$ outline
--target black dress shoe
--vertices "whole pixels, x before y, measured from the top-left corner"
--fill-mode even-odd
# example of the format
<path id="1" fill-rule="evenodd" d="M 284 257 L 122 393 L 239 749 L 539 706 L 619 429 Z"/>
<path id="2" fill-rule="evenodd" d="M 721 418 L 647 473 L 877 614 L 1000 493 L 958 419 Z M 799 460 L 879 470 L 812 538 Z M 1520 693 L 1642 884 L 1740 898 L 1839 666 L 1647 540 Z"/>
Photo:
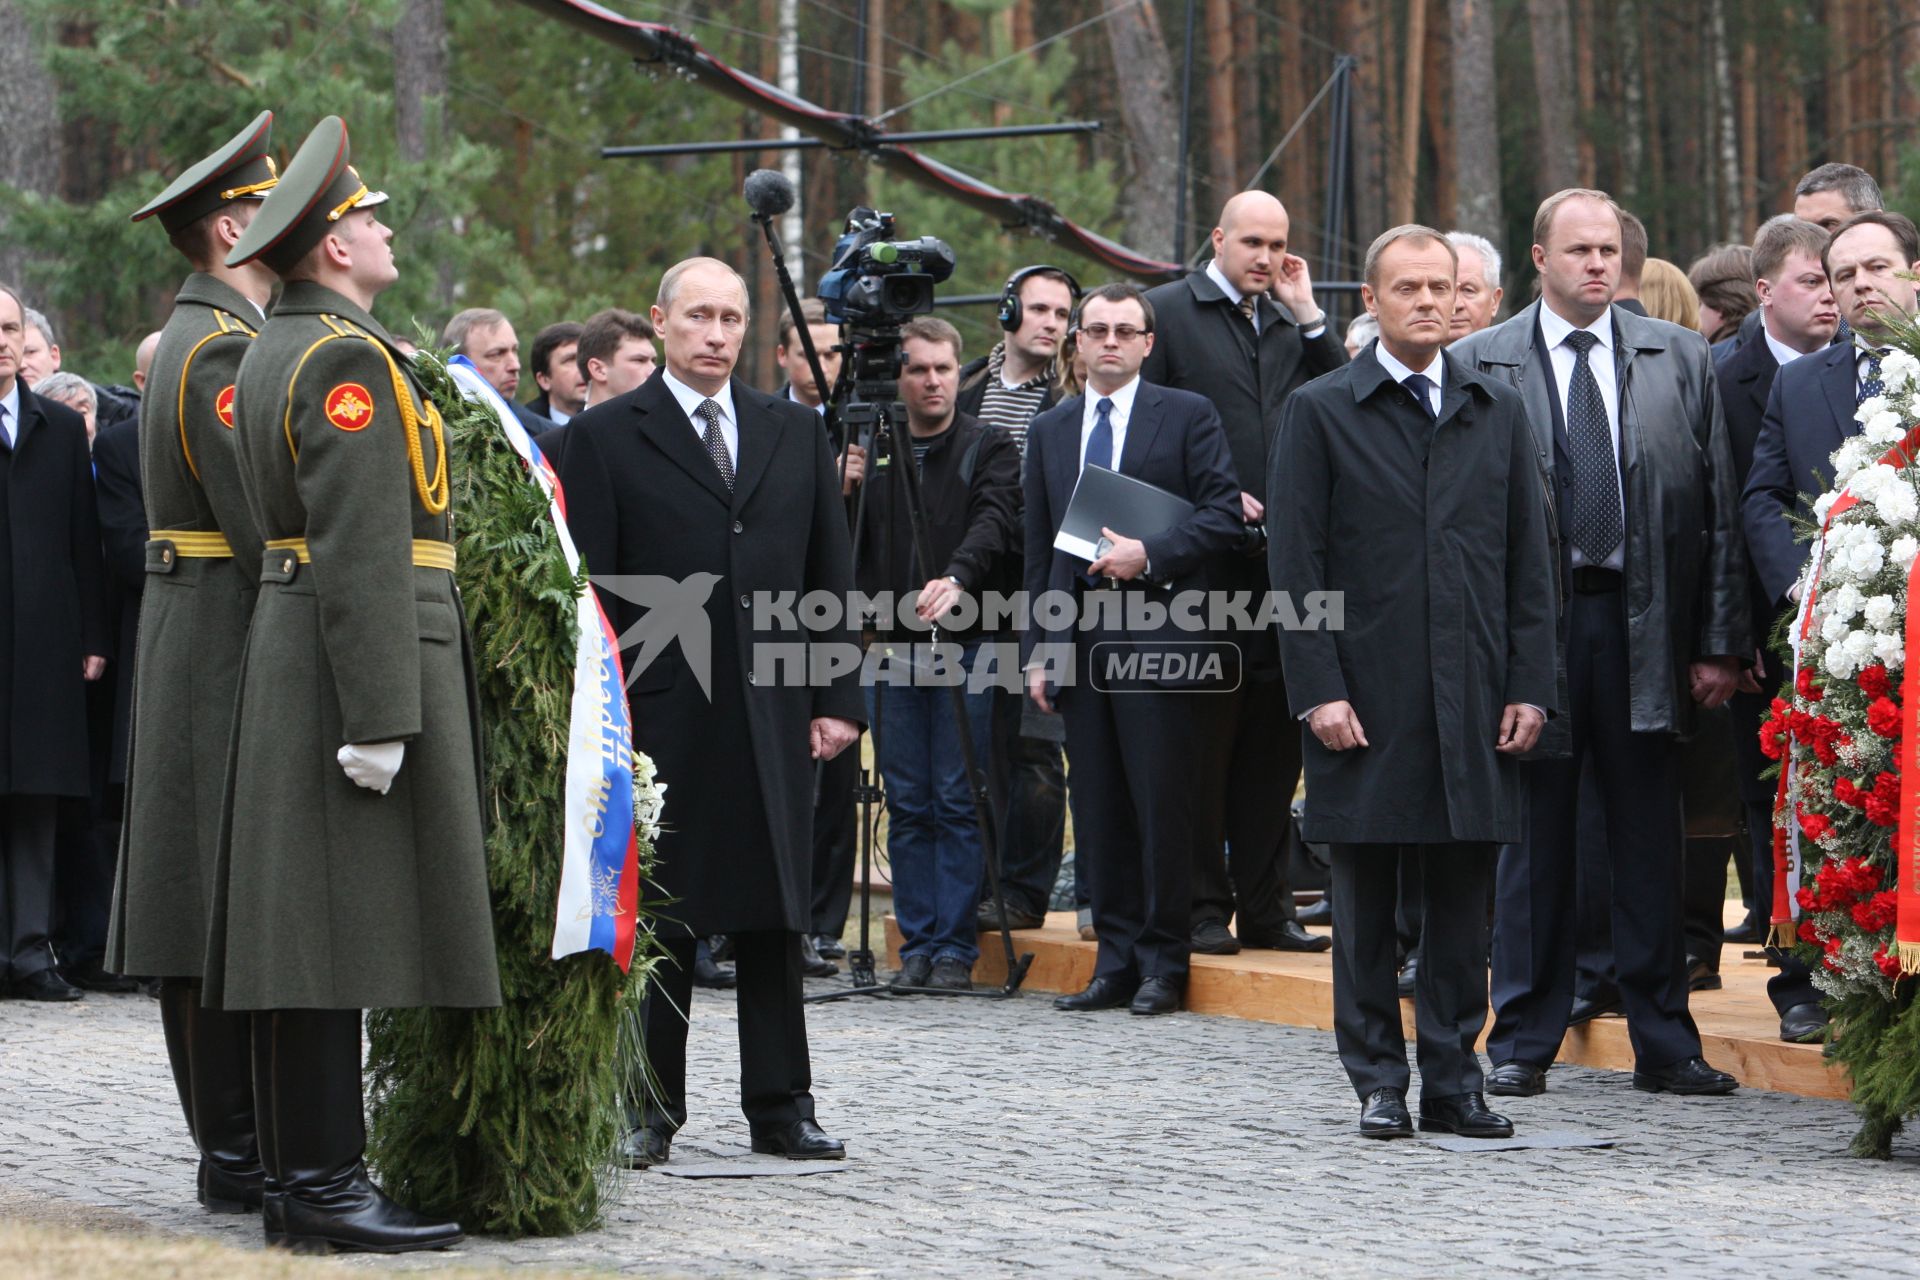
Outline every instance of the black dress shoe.
<path id="1" fill-rule="evenodd" d="M 11 994 L 18 999 L 46 1002 L 70 1002 L 82 999 L 84 993 L 77 987 L 68 982 L 55 969 L 47 968 L 14 981 Z"/>
<path id="2" fill-rule="evenodd" d="M 825 1134 L 813 1120 L 802 1119 L 752 1137 L 751 1149 L 754 1153 L 778 1155 L 795 1160 L 838 1160 L 846 1158 L 844 1143 Z"/>
<path id="3" fill-rule="evenodd" d="M 907 956 L 902 960 L 900 970 L 890 985 L 894 988 L 924 988 L 930 985 L 933 967 L 931 959 L 924 955 Z"/>
<path id="4" fill-rule="evenodd" d="M 1240 938 L 1241 945 L 1252 948 L 1314 953 L 1329 950 L 1333 944 L 1330 937 L 1312 934 L 1298 922 L 1289 920 L 1273 928 L 1256 932 L 1243 929 Z"/>
<path id="5" fill-rule="evenodd" d="M 1377 1139 L 1411 1137 L 1414 1131 L 1402 1091 L 1394 1088 L 1380 1088 L 1369 1094 L 1363 1104 L 1358 1130 L 1362 1137 Z"/>
<path id="6" fill-rule="evenodd" d="M 936 990 L 949 991 L 972 991 L 971 967 L 954 957 L 940 957 L 934 962 L 927 985 Z"/>
<path id="7" fill-rule="evenodd" d="M 1236 955 L 1241 949 L 1241 943 L 1236 940 L 1225 924 L 1218 921 L 1208 920 L 1196 924 L 1191 931 L 1190 948 L 1193 953 L 1216 955 Z"/>
<path id="8" fill-rule="evenodd" d="M 1723 942 L 1735 944 L 1760 944 L 1766 940 L 1768 930 L 1766 922 L 1754 913 L 1749 913 L 1740 924 L 1725 930 L 1723 934 Z"/>
<path id="9" fill-rule="evenodd" d="M 1121 1007 L 1130 1003 L 1138 985 L 1113 977 L 1095 977 L 1081 992 L 1059 996 L 1053 1003 L 1056 1009 L 1068 1011 L 1090 1011 Z"/>
<path id="10" fill-rule="evenodd" d="M 1332 911 L 1330 897 L 1325 895 L 1313 904 L 1298 909 L 1296 918 L 1298 923 L 1304 926 L 1330 926 L 1332 922 Z"/>
<path id="11" fill-rule="evenodd" d="M 1717 968 L 1711 966 L 1706 959 L 1687 956 L 1687 979 L 1689 992 L 1722 989 L 1723 983 Z"/>
<path id="12" fill-rule="evenodd" d="M 1621 1004 L 1621 998 L 1617 989 L 1608 989 L 1585 995 L 1577 995 L 1572 1005 L 1568 1020 L 1569 1027 L 1579 1025 L 1605 1015 L 1618 1012 Z"/>
<path id="13" fill-rule="evenodd" d="M 137 979 L 107 972 L 98 960 L 85 965 L 64 967 L 60 974 L 72 985 L 87 991 L 108 994 L 130 994 L 139 990 L 139 983 Z"/>
<path id="14" fill-rule="evenodd" d="M 458 1223 L 433 1221 L 392 1201 L 369 1180 L 363 1164 L 325 1188 L 306 1188 L 299 1194 L 276 1195 L 275 1229 L 269 1231 L 268 1242 L 300 1253 L 369 1252 L 386 1254 L 441 1249 L 460 1243 L 464 1236 Z"/>
<path id="15" fill-rule="evenodd" d="M 1416 993 L 1419 956 L 1417 951 L 1408 955 L 1399 973 L 1397 987 L 1398 994 L 1401 999 L 1413 999 Z"/>
<path id="16" fill-rule="evenodd" d="M 1007 926 L 1010 930 L 1023 930 L 1042 928 L 1045 922 L 1044 913 L 1036 912 L 1009 903 L 1006 910 Z M 992 902 L 981 903 L 976 916 L 976 926 L 979 932 L 997 932 L 1001 927 L 998 909 Z"/>
<path id="17" fill-rule="evenodd" d="M 730 965 L 720 965 L 713 958 L 709 947 L 704 941 L 696 944 L 692 978 L 693 986 L 711 989 L 733 989 L 737 984 L 736 968 Z"/>
<path id="18" fill-rule="evenodd" d="M 1823 1038 L 1830 1021 L 1829 1013 L 1820 1003 L 1807 1002 L 1789 1007 L 1781 1016 L 1779 1036 L 1782 1041 L 1793 1043 L 1815 1043 Z"/>
<path id="19" fill-rule="evenodd" d="M 1507 1138 L 1513 1136 L 1513 1126 L 1507 1118 L 1491 1111 L 1480 1093 L 1471 1092 L 1458 1095 L 1421 1099 L 1419 1127 L 1422 1132 L 1450 1132 L 1463 1137 L 1480 1138 Z"/>
<path id="20" fill-rule="evenodd" d="M 669 1162 L 673 1134 L 662 1129 L 644 1126 L 629 1129 L 622 1139 L 617 1153 L 618 1159 L 631 1169 L 644 1169 Z"/>
<path id="21" fill-rule="evenodd" d="M 1503 1062 L 1495 1066 L 1486 1078 L 1486 1093 L 1499 1096 L 1528 1097 L 1546 1092 L 1546 1068 L 1518 1059 Z"/>
<path id="22" fill-rule="evenodd" d="M 836 960 L 846 958 L 846 947 L 838 936 L 829 934 L 816 934 L 811 936 L 815 951 L 823 959 Z"/>
<path id="23" fill-rule="evenodd" d="M 815 948 L 811 937 L 802 933 L 799 937 L 802 973 L 808 977 L 830 977 L 838 974 L 840 970 L 837 964 L 821 957 Z"/>
<path id="24" fill-rule="evenodd" d="M 1692 1057 L 1663 1068 L 1643 1070 L 1636 1067 L 1632 1082 L 1635 1089 L 1648 1092 L 1668 1092 L 1681 1095 L 1712 1096 L 1729 1094 L 1738 1088 L 1738 1083 L 1732 1075 L 1712 1068 L 1701 1057 Z"/>
<path id="25" fill-rule="evenodd" d="M 1147 1016 L 1178 1012 L 1182 1002 L 1182 987 L 1174 980 L 1158 977 L 1144 979 L 1130 1002 L 1130 1009 L 1133 1014 Z"/>

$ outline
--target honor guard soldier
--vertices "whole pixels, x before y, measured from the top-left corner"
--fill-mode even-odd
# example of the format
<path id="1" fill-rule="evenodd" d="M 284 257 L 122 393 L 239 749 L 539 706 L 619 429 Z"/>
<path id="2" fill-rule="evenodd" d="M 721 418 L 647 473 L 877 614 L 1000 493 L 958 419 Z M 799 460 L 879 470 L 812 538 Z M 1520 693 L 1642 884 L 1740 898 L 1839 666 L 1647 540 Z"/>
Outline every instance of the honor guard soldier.
<path id="1" fill-rule="evenodd" d="M 454 583 L 447 452 L 442 420 L 387 332 L 368 312 L 396 276 L 390 231 L 375 215 L 386 195 L 371 191 L 352 167 L 345 124 L 329 116 L 308 136 L 226 262 L 262 262 L 286 283 L 280 301 L 243 360 L 235 395 L 236 441 L 250 510 L 265 542 L 257 602 L 242 671 L 226 834 L 220 852 L 205 982 L 210 1005 L 254 1012 L 255 1091 L 267 1172 L 277 1186 L 264 1211 L 269 1244 L 389 1252 L 444 1247 L 461 1239 L 458 1224 L 431 1222 L 391 1201 L 367 1179 L 361 1090 L 361 1010 L 370 1007 L 494 1007 L 500 998 L 484 857 L 476 728 L 465 627 Z"/>
<path id="2" fill-rule="evenodd" d="M 239 364 L 264 319 L 274 277 L 262 264 L 228 267 L 224 261 L 276 181 L 268 150 L 273 115 L 264 111 L 220 149 L 193 166 L 132 216 L 135 222 L 156 216 L 172 244 L 192 266 L 156 348 L 146 386 L 139 432 L 142 486 L 150 528 L 145 563 L 153 588 L 142 593 L 129 784 L 107 965 L 114 972 L 159 977 L 161 1016 L 172 1070 L 191 1135 L 200 1152 L 198 1198 L 214 1213 L 259 1210 L 264 1180 L 254 1116 L 250 1016 L 201 1007 L 201 977 L 239 669 L 257 584 L 263 542 L 243 494 L 234 442 L 232 403 Z"/>

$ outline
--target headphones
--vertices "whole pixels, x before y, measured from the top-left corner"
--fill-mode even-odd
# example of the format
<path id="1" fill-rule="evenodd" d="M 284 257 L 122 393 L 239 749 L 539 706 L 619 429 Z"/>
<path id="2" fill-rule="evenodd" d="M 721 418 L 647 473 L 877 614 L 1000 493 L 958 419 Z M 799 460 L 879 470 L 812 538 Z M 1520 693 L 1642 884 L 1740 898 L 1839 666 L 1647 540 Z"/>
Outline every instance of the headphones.
<path id="1" fill-rule="evenodd" d="M 1019 294 L 1022 283 L 1033 275 L 1049 273 L 1063 277 L 1077 308 L 1082 290 L 1076 279 L 1063 269 L 1047 264 L 1035 264 L 1017 270 L 1006 281 L 1000 301 L 997 318 L 1003 330 L 1009 332 L 1018 331 L 1023 321 L 1023 307 Z"/>

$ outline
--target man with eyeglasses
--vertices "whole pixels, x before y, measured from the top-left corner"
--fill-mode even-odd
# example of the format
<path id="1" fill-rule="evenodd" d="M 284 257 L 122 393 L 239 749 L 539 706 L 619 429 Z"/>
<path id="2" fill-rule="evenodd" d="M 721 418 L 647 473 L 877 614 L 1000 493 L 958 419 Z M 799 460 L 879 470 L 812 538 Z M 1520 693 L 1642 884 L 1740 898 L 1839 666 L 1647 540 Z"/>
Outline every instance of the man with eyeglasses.
<path id="1" fill-rule="evenodd" d="M 1033 601 L 1050 592 L 1065 593 L 1078 605 L 1071 618 L 1036 609 L 1021 648 L 1030 699 L 1045 713 L 1058 709 L 1064 718 L 1077 858 L 1082 859 L 1099 949 L 1094 975 L 1085 990 L 1055 1000 L 1060 1010 L 1083 1011 L 1129 1006 L 1134 1014 L 1155 1015 L 1180 1009 L 1188 972 L 1194 775 L 1200 678 L 1174 672 L 1154 657 L 1194 648 L 1194 635 L 1178 630 L 1166 601 L 1209 586 L 1209 570 L 1241 537 L 1239 498 L 1227 439 L 1213 406 L 1201 396 L 1143 382 L 1140 367 L 1154 345 L 1153 310 L 1137 287 L 1111 283 L 1087 294 L 1082 305 L 1079 345 L 1088 363 L 1088 390 L 1035 419 L 1028 433 L 1024 525 L 1026 591 Z M 1082 472 L 1100 466 L 1172 493 L 1192 504 L 1192 512 L 1164 532 L 1136 539 L 1125 529 L 1103 529 L 1102 552 L 1091 563 L 1052 545 Z M 1147 604 L 1158 605 L 1164 624 L 1144 627 Z"/>

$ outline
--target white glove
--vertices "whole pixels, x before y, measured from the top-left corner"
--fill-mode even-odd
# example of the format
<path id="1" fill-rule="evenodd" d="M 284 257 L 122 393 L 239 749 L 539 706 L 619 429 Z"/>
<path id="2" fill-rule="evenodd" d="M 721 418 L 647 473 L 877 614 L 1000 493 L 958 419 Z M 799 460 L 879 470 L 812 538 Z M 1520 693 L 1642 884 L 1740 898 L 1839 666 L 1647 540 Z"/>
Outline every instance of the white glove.
<path id="1" fill-rule="evenodd" d="M 350 780 L 361 787 L 387 794 L 401 766 L 404 754 L 404 742 L 393 742 L 366 744 L 348 744 L 339 749 L 336 758 Z"/>

